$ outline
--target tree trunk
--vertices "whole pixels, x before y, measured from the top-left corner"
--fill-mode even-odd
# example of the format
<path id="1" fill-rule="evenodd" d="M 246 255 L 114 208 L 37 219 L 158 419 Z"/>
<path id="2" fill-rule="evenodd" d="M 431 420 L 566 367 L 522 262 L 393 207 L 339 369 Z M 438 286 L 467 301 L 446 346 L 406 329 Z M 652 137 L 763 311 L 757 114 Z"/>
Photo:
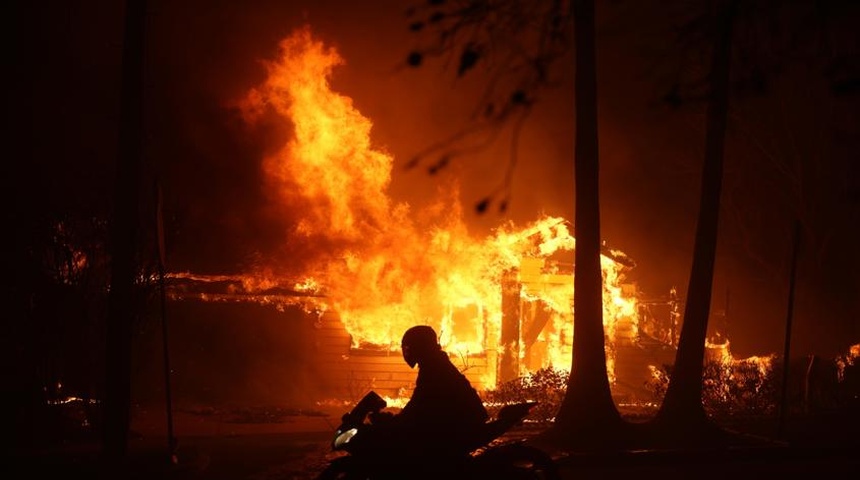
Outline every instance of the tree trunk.
<path id="1" fill-rule="evenodd" d="M 138 231 L 140 213 L 139 200 L 142 124 L 142 85 L 144 32 L 146 0 L 130 0 L 126 2 L 123 54 L 118 157 L 116 175 L 114 212 L 111 222 L 111 276 L 106 337 L 106 368 L 102 451 L 107 461 L 114 462 L 121 460 L 127 452 L 130 415 L 130 391 L 132 328 L 136 313 L 134 288 L 137 259 Z"/>
<path id="2" fill-rule="evenodd" d="M 655 420 L 663 434 L 673 435 L 676 440 L 688 441 L 695 438 L 704 438 L 697 434 L 716 429 L 707 418 L 702 401 L 703 367 L 718 231 L 720 200 L 723 171 L 723 155 L 728 105 L 731 40 L 736 0 L 730 0 L 717 14 L 717 32 L 711 70 L 711 91 L 707 107 L 705 156 L 701 181 L 700 205 L 688 293 L 676 359 L 667 391 L 663 402 Z"/>
<path id="3" fill-rule="evenodd" d="M 594 0 L 577 0 L 572 3 L 575 34 L 576 61 L 575 84 L 575 103 L 576 127 L 574 168 L 576 191 L 575 226 L 576 246 L 575 250 L 573 363 L 566 394 L 558 413 L 555 423 L 547 432 L 547 437 L 560 444 L 585 448 L 602 448 L 617 440 L 617 426 L 623 423 L 612 398 L 606 368 L 606 363 L 602 299 L 602 274 L 600 262 L 599 173 L 595 26 Z"/>

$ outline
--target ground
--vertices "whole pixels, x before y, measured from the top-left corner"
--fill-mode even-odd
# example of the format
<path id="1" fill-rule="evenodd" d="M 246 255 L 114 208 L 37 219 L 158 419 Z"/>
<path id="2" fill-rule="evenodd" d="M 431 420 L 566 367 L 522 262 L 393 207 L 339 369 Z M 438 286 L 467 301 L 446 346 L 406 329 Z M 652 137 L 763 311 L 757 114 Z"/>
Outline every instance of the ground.
<path id="1" fill-rule="evenodd" d="M 168 456 L 165 416 L 162 412 L 139 408 L 134 410 L 133 431 L 127 460 L 117 473 L 106 475 L 99 461 L 99 445 L 95 438 L 81 438 L 13 451 L 13 469 L 32 473 L 33 479 L 58 474 L 78 478 L 123 478 L 144 480 L 159 478 L 214 480 L 296 480 L 313 479 L 335 455 L 330 448 L 332 434 L 344 409 L 333 407 L 308 410 L 257 407 L 253 408 L 208 408 L 182 409 L 174 412 L 174 432 L 178 440 L 176 461 L 172 462 Z M 632 451 L 601 455 L 552 452 L 565 479 L 644 478 L 771 478 L 786 474 L 832 478 L 860 470 L 857 414 L 836 416 L 828 414 L 793 419 L 785 424 L 786 441 L 768 442 L 752 447 L 688 451 Z M 763 436 L 775 425 L 773 419 L 763 419 L 758 422 L 746 422 L 752 434 Z M 526 438 L 538 430 L 534 427 L 523 426 L 512 432 L 512 436 Z"/>

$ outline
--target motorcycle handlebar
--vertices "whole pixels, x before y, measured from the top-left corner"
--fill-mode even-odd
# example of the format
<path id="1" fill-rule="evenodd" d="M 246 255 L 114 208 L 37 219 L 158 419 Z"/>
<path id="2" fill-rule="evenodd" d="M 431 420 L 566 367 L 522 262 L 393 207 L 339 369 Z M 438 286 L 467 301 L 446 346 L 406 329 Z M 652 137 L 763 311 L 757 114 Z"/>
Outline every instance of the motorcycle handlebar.
<path id="1" fill-rule="evenodd" d="M 342 417 L 342 422 L 357 425 L 363 423 L 368 414 L 378 412 L 387 406 L 387 402 L 381 397 L 373 391 L 371 391 L 365 395 L 351 411 Z"/>

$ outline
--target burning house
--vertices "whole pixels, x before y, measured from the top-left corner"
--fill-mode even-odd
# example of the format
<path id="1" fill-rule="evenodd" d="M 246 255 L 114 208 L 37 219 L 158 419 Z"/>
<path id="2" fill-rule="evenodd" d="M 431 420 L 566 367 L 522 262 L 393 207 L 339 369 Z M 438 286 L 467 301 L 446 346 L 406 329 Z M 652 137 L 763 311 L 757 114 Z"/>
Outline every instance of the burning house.
<path id="1" fill-rule="evenodd" d="M 494 389 L 501 383 L 525 376 L 543 368 L 569 370 L 572 357 L 574 319 L 572 309 L 573 277 L 572 266 L 541 257 L 522 258 L 517 267 L 508 269 L 496 278 L 496 294 L 484 302 L 478 300 L 440 306 L 441 316 L 424 321 L 440 332 L 440 342 L 477 389 L 485 391 Z M 305 323 L 309 339 L 303 362 L 316 382 L 317 394 L 327 399 L 353 400 L 372 389 L 394 401 L 406 398 L 414 385 L 415 373 L 402 360 L 399 347 L 403 328 L 392 324 L 397 318 L 379 317 L 373 324 L 352 323 L 334 307 L 334 303 L 321 287 L 298 284 L 287 287 L 267 283 L 265 288 L 255 286 L 250 277 L 206 276 L 172 273 L 170 291 L 174 302 L 234 303 L 261 306 L 280 313 L 286 321 Z M 606 308 L 607 368 L 618 396 L 641 395 L 648 363 L 653 361 L 654 348 L 645 348 L 639 333 L 635 285 L 609 281 L 604 290 Z M 606 251 L 603 270 L 617 275 L 632 264 L 621 253 Z"/>
<path id="2" fill-rule="evenodd" d="M 332 397 L 353 398 L 371 388 L 394 399 L 408 392 L 415 374 L 401 361 L 399 350 L 400 335 L 413 324 L 429 324 L 438 331 L 443 348 L 455 357 L 474 385 L 481 391 L 545 367 L 570 369 L 573 339 L 573 254 L 576 242 L 569 221 L 546 215 L 524 226 L 502 225 L 484 239 L 469 234 L 454 188 L 421 210 L 393 201 L 386 193 L 391 177 L 393 158 L 370 142 L 371 122 L 353 107 L 351 99 L 331 90 L 328 81 L 334 67 L 343 62 L 336 51 L 314 38 L 306 27 L 281 42 L 280 57 L 268 64 L 268 78 L 249 92 L 241 104 L 245 120 L 252 125 L 265 119 L 277 123 L 288 139 L 261 161 L 274 209 L 280 209 L 293 220 L 283 242 L 301 255 L 269 255 L 270 260 L 234 276 L 210 277 L 179 273 L 170 275 L 173 299 L 224 300 L 271 304 L 301 310 L 314 326 L 313 355 L 307 361 L 324 394 Z M 602 258 L 607 367 L 612 383 L 640 388 L 647 373 L 635 348 L 639 332 L 636 286 L 626 282 L 625 274 L 634 264 L 624 253 L 605 247 Z"/>
<path id="3" fill-rule="evenodd" d="M 440 343 L 477 389 L 485 391 L 545 368 L 569 371 L 573 357 L 573 261 L 576 242 L 572 224 L 563 218 L 543 215 L 524 225 L 502 224 L 481 238 L 468 231 L 456 188 L 452 186 L 423 208 L 397 202 L 387 194 L 395 159 L 370 142 L 371 122 L 354 107 L 351 99 L 333 91 L 328 82 L 334 68 L 343 62 L 338 53 L 318 40 L 305 27 L 281 42 L 279 57 L 267 63 L 268 76 L 239 102 L 244 119 L 250 126 L 264 121 L 276 144 L 260 162 L 273 212 L 287 219 L 282 250 L 258 255 L 262 260 L 240 272 L 220 277 L 178 272 L 169 275 L 169 293 L 174 302 L 206 304 L 228 302 L 255 306 L 256 310 L 236 314 L 268 318 L 272 335 L 294 336 L 298 324 L 302 340 L 290 342 L 306 385 L 312 384 L 315 398 L 353 401 L 370 389 L 395 400 L 408 398 L 416 374 L 403 363 L 399 350 L 401 334 L 415 324 L 431 325 L 440 335 Z M 646 300 L 626 277 L 635 264 L 625 253 L 603 246 L 602 255 L 604 324 L 607 371 L 615 401 L 640 403 L 658 400 L 647 384 L 661 368 L 673 364 L 681 323 L 680 302 L 674 290 L 664 299 Z M 733 361 L 726 338 L 711 337 L 705 347 L 708 360 L 730 365 Z M 772 356 L 753 359 L 758 368 L 770 371 Z"/>

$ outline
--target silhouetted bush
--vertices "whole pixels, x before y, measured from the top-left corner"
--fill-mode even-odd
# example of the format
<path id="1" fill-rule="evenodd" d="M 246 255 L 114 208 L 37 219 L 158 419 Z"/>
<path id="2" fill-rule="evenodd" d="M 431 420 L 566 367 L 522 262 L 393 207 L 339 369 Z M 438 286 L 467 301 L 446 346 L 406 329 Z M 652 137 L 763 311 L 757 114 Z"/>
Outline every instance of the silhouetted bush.
<path id="1" fill-rule="evenodd" d="M 706 364 L 703 377 L 703 401 L 706 411 L 713 416 L 760 415 L 767 415 L 775 412 L 779 402 L 778 382 L 774 380 L 773 370 L 763 366 L 754 361 L 741 361 L 725 364 L 714 362 Z"/>
<path id="2" fill-rule="evenodd" d="M 526 419 L 534 422 L 543 423 L 551 422 L 559 408 L 566 392 L 568 377 L 568 371 L 546 367 L 524 376 L 501 384 L 494 390 L 486 392 L 485 401 L 490 404 L 489 410 L 492 415 L 503 405 L 528 401 L 537 401 L 537 405 L 532 409 Z"/>
<path id="3" fill-rule="evenodd" d="M 760 360 L 741 360 L 728 363 L 714 361 L 706 363 L 703 368 L 702 400 L 706 413 L 712 417 L 740 416 L 745 415 L 765 415 L 774 413 L 779 403 L 778 381 L 775 380 L 774 370 L 769 367 L 769 363 L 762 364 Z M 671 366 L 665 365 L 655 371 L 652 380 L 647 383 L 647 387 L 660 399 L 665 395 L 671 373 Z"/>
<path id="4" fill-rule="evenodd" d="M 782 372 L 781 363 L 774 358 L 753 357 L 729 362 L 710 361 L 704 365 L 702 390 L 703 404 L 708 415 L 715 418 L 775 415 L 780 403 Z M 539 423 L 552 422 L 564 398 L 568 380 L 569 371 L 547 367 L 517 379 L 502 383 L 494 390 L 486 391 L 484 398 L 493 416 L 502 405 L 528 401 L 539 402 L 525 419 Z M 831 408 L 854 409 L 860 408 L 860 362 L 858 356 L 859 347 L 853 347 L 852 352 L 826 363 L 834 368 L 833 382 L 824 382 L 838 405 L 830 405 Z M 653 368 L 653 377 L 645 386 L 660 400 L 665 396 L 671 372 L 670 364 Z"/>

